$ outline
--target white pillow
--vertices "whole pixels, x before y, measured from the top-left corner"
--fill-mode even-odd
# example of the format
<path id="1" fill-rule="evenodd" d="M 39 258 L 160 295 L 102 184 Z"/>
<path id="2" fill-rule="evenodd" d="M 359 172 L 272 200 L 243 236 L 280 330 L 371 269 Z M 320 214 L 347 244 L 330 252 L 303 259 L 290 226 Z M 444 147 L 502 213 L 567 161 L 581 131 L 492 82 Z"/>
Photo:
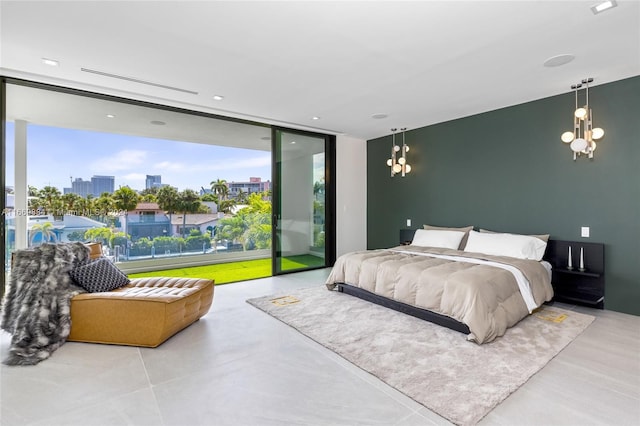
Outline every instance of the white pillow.
<path id="1" fill-rule="evenodd" d="M 503 233 L 482 233 L 475 231 L 470 231 L 467 243 L 463 251 L 482 253 L 491 255 L 506 256 L 524 259 L 528 259 L 540 261 L 544 254 L 547 243 L 536 237 L 523 235 Z"/>
<path id="2" fill-rule="evenodd" d="M 458 249 L 459 246 L 462 239 L 465 235 L 466 232 L 442 230 L 433 230 L 417 229 L 413 239 L 411 245 L 425 247 L 433 247 L 454 249 Z"/>

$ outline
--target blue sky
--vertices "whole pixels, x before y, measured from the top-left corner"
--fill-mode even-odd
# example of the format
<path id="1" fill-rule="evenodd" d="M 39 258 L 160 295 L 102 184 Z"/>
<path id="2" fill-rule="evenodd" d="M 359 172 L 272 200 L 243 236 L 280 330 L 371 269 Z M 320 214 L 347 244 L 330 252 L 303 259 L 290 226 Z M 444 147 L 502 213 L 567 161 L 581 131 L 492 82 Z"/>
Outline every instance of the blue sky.
<path id="1" fill-rule="evenodd" d="M 260 177 L 263 181 L 271 180 L 271 152 L 258 151 L 123 135 L 32 125 L 28 126 L 28 184 L 40 188 L 48 185 L 55 186 L 62 192 L 63 188 L 72 186 L 70 177 L 88 180 L 94 175 L 115 175 L 115 188 L 126 185 L 137 190 L 145 189 L 145 175 L 161 175 L 163 184 L 169 184 L 183 190 L 188 188 L 199 191 L 201 187 L 210 188 L 210 182 L 219 179 L 238 182 L 249 181 L 249 177 Z M 14 127 L 12 122 L 7 122 L 7 168 L 6 173 L 7 185 L 13 186 L 13 149 Z"/>

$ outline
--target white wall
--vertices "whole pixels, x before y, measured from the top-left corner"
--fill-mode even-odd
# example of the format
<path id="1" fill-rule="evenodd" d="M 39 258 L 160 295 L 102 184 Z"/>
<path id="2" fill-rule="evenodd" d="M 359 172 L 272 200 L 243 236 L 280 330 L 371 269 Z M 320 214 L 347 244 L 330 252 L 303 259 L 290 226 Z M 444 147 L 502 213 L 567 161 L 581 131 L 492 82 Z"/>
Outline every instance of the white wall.
<path id="1" fill-rule="evenodd" d="M 367 189 L 366 182 L 367 169 L 366 160 L 367 156 L 366 149 L 366 140 L 337 135 L 336 143 L 337 171 L 336 169 L 337 192 L 336 196 L 337 234 L 336 255 L 338 256 L 351 251 L 367 249 L 367 200 L 366 193 Z"/>

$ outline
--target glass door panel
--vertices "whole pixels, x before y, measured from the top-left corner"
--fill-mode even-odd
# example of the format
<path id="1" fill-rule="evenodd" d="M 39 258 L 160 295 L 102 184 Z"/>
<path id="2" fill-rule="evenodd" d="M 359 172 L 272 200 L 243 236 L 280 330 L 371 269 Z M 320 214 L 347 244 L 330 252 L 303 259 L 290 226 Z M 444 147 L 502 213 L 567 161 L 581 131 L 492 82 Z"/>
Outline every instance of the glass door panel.
<path id="1" fill-rule="evenodd" d="M 275 129 L 274 148 L 275 163 L 274 174 L 274 243 L 274 274 L 317 268 L 326 266 L 325 221 L 325 186 L 327 165 L 325 159 L 325 151 L 327 144 L 327 136 Z"/>

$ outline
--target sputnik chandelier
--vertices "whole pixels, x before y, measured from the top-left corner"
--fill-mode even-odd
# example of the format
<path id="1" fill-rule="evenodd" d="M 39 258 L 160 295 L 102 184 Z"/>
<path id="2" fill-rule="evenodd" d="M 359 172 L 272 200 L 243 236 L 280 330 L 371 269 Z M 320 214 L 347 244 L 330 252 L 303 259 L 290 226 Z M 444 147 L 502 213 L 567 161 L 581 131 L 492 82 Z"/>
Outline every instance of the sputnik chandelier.
<path id="1" fill-rule="evenodd" d="M 589 83 L 593 82 L 593 78 L 587 79 L 583 79 L 581 83 L 570 86 L 575 92 L 574 126 L 573 132 L 569 131 L 565 132 L 561 135 L 561 140 L 565 143 L 569 144 L 573 153 L 574 162 L 579 155 L 584 154 L 592 160 L 596 147 L 596 141 L 604 136 L 604 130 L 601 128 L 593 128 L 592 110 L 589 106 Z M 583 107 L 578 107 L 578 91 L 585 85 L 585 103 Z"/>
<path id="2" fill-rule="evenodd" d="M 409 150 L 409 146 L 406 145 L 405 140 L 405 134 L 406 128 L 402 128 L 402 147 L 396 145 L 395 139 L 397 128 L 392 128 L 392 139 L 391 156 L 386 163 L 391 169 L 391 177 L 392 177 L 399 173 L 403 177 L 411 171 L 411 167 L 406 160 L 406 155 Z"/>

